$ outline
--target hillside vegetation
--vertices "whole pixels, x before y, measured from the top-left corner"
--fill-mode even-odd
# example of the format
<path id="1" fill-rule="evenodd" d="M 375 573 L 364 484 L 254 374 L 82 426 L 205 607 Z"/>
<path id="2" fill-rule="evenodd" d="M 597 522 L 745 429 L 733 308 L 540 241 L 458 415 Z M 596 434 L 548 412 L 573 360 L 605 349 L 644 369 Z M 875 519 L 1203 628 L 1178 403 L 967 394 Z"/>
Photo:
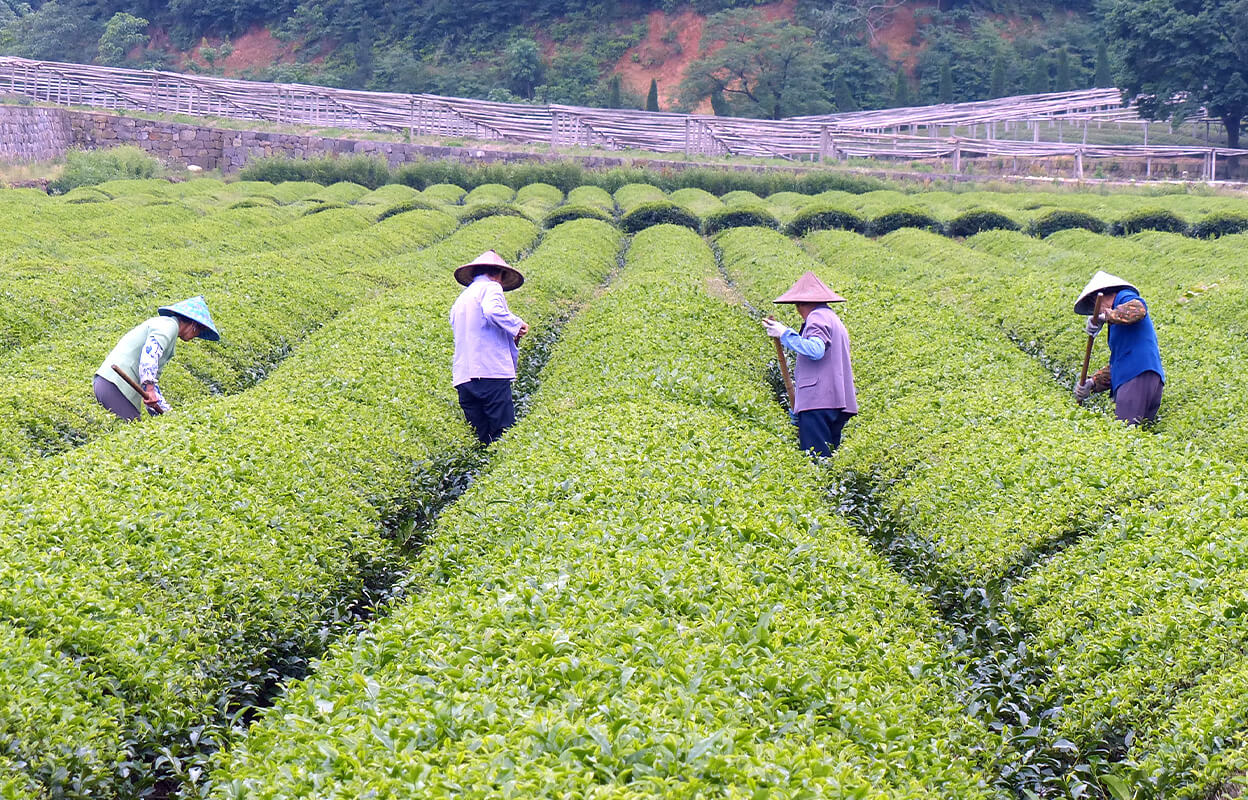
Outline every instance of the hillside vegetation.
<path id="1" fill-rule="evenodd" d="M 248 0 L 154 3 L 147 0 L 48 0 L 31 4 L 0 0 L 0 53 L 42 59 L 213 72 L 260 79 L 522 101 L 643 107 L 653 78 L 661 110 L 698 110 L 766 117 L 933 102 L 973 100 L 1016 93 L 1086 87 L 1110 81 L 1108 53 L 1096 49 L 1102 37 L 1091 3 L 926 1 L 791 0 L 763 5 L 745 0 L 594 2 L 490 0 L 462 4 L 441 0 L 279 0 L 273 4 Z"/>

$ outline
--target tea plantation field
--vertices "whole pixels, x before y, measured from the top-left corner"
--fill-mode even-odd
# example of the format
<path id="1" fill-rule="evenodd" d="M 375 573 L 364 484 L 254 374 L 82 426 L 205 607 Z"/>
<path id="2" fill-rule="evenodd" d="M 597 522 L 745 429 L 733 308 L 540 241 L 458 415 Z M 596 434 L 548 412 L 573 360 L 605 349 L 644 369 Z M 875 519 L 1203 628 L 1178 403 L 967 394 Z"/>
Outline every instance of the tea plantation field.
<path id="1" fill-rule="evenodd" d="M 773 194 L 551 187 L 332 184 L 116 181 L 58 196 L 0 189 L 0 688 L 0 798 L 641 798 L 1232 798 L 1248 780 L 1248 200 L 1226 196 L 976 192 Z M 843 294 L 861 408 L 834 459 L 815 464 L 798 451 L 759 314 L 808 268 Z M 450 386 L 452 269 L 490 247 L 520 267 L 528 281 L 508 301 L 533 328 L 521 349 L 517 425 L 488 450 L 475 445 Z M 1159 423 L 1144 430 L 1120 425 L 1103 399 L 1078 407 L 1070 395 L 1087 339 L 1072 300 L 1097 268 L 1138 284 L 1156 324 L 1168 380 Z M 161 379 L 174 413 L 124 426 L 94 403 L 89 378 L 115 340 L 157 307 L 192 294 L 205 294 L 224 337 L 181 345 Z"/>

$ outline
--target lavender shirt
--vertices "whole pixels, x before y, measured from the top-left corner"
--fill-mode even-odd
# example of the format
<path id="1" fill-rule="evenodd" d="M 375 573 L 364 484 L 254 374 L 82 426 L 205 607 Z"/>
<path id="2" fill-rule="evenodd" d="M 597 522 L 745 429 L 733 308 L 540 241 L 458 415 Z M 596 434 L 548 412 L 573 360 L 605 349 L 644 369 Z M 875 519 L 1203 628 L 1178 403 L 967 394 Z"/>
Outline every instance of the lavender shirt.
<path id="1" fill-rule="evenodd" d="M 816 360 L 797 352 L 795 367 L 795 412 L 819 409 L 842 409 L 852 415 L 858 412 L 849 348 L 848 332 L 838 316 L 827 306 L 815 308 L 808 316 L 800 334 L 804 339 L 819 338 L 825 345 L 824 354 Z"/>
<path id="2" fill-rule="evenodd" d="M 510 312 L 500 284 L 483 275 L 477 277 L 459 296 L 450 310 L 450 322 L 454 336 L 453 385 L 457 386 L 474 378 L 515 378 L 518 353 L 515 337 L 524 321 Z"/>

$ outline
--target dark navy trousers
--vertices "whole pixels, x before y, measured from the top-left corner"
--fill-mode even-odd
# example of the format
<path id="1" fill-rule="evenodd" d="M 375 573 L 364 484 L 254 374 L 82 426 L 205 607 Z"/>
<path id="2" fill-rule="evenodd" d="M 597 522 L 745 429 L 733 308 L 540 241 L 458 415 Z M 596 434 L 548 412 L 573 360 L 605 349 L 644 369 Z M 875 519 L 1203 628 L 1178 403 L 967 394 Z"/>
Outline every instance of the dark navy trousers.
<path id="1" fill-rule="evenodd" d="M 814 409 L 798 412 L 798 426 L 800 446 L 803 451 L 813 451 L 817 455 L 827 457 L 840 446 L 843 427 L 852 415 L 847 413 L 842 409 Z"/>
<path id="2" fill-rule="evenodd" d="M 515 411 L 510 378 L 474 378 L 456 386 L 461 407 L 467 420 L 481 443 L 488 444 L 498 439 L 504 431 L 515 423 Z"/>

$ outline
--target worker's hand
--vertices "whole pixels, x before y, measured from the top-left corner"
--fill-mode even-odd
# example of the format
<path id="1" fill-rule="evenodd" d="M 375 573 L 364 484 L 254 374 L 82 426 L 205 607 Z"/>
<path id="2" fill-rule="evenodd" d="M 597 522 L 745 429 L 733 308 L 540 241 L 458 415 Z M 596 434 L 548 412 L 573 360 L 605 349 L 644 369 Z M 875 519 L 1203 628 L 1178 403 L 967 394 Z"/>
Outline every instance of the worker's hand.
<path id="1" fill-rule="evenodd" d="M 518 344 L 523 337 L 528 333 L 530 329 L 527 323 L 522 322 L 518 331 L 515 337 L 515 342 Z"/>
<path id="2" fill-rule="evenodd" d="M 787 326 L 777 320 L 771 319 L 765 319 L 762 322 L 768 336 L 778 339 L 788 330 Z"/>
<path id="3" fill-rule="evenodd" d="M 1074 389 L 1074 395 L 1077 401 L 1082 404 L 1090 397 L 1094 383 L 1093 379 L 1088 379 L 1081 382 L 1076 382 Z"/>
<path id="4" fill-rule="evenodd" d="M 1098 315 L 1094 314 L 1089 317 L 1085 329 L 1089 336 L 1096 336 L 1102 328 L 1104 324 L 1104 320 Z"/>
<path id="5" fill-rule="evenodd" d="M 789 414 L 791 424 L 795 426 L 799 426 L 799 418 L 798 413 L 794 411 L 790 411 Z"/>
<path id="6" fill-rule="evenodd" d="M 154 384 L 146 383 L 142 387 L 143 390 L 142 399 L 149 412 L 153 414 L 162 414 L 170 410 L 170 407 Z"/>

